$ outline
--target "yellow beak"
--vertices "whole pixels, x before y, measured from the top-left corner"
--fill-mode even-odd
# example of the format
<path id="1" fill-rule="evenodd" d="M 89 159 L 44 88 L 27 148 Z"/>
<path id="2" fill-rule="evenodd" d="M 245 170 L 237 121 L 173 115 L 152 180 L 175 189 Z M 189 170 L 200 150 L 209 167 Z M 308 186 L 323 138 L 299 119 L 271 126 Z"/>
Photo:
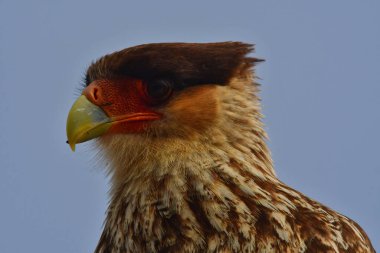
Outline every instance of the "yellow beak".
<path id="1" fill-rule="evenodd" d="M 97 106 L 92 103 L 82 94 L 75 102 L 72 107 L 68 115 L 67 121 L 67 125 L 66 129 L 67 133 L 68 143 L 73 151 L 75 151 L 75 145 L 78 143 L 84 142 L 95 138 L 103 134 L 108 131 L 111 126 L 111 120 L 101 108 Z"/>

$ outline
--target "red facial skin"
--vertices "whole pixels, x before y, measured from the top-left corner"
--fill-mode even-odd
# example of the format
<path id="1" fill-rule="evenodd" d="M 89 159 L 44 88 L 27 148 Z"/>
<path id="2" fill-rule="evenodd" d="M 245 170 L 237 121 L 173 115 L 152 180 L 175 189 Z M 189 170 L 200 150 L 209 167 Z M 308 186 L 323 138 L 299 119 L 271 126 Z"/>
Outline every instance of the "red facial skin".
<path id="1" fill-rule="evenodd" d="M 143 132 L 150 121 L 157 120 L 161 118 L 160 114 L 152 110 L 148 105 L 150 100 L 149 96 L 147 96 L 144 82 L 142 80 L 130 78 L 122 78 L 124 79 L 108 80 L 98 80 L 91 83 L 84 89 L 83 93 L 89 101 L 103 109 L 113 122 L 111 127 L 107 133 L 134 133 Z"/>

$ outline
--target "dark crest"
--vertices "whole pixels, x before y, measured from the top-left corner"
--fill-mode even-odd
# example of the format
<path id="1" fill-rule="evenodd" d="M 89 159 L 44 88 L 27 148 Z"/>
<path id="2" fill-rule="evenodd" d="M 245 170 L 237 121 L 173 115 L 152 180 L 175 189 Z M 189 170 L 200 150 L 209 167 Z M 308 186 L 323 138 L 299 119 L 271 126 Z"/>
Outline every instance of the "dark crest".
<path id="1" fill-rule="evenodd" d="M 161 79 L 170 79 L 187 86 L 201 84 L 218 84 L 223 85 L 227 83 L 234 73 L 239 67 L 248 68 L 252 67 L 254 63 L 262 60 L 246 56 L 253 50 L 253 45 L 239 42 L 220 42 L 218 43 L 163 43 L 145 44 L 129 48 L 104 56 L 92 64 L 87 71 L 86 80 L 86 86 L 94 80 L 118 78 L 125 76 L 138 78 L 146 80 Z"/>

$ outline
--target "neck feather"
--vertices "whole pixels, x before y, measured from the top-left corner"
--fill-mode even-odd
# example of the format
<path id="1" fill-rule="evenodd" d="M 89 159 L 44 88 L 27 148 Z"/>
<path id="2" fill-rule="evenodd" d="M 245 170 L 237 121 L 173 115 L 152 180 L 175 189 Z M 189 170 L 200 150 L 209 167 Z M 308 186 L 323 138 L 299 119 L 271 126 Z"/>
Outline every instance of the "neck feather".
<path id="1" fill-rule="evenodd" d="M 255 216 L 245 214 L 253 212 L 242 199 L 254 196 L 265 206 L 271 207 L 269 194 L 263 187 L 259 187 L 257 182 L 277 181 L 273 168 L 269 151 L 265 142 L 266 134 L 262 125 L 259 101 L 256 95 L 258 86 L 249 82 L 247 78 L 233 80 L 229 86 L 220 87 L 220 116 L 216 125 L 199 134 L 193 134 L 191 139 L 175 138 L 160 139 L 141 136 L 119 136 L 115 138 L 103 139 L 100 143 L 106 151 L 106 159 L 110 162 L 112 178 L 111 200 L 105 229 L 96 252 L 102 252 L 105 248 L 117 245 L 114 240 L 121 240 L 128 245 L 130 252 L 157 252 L 155 244 L 148 245 L 147 241 L 157 240 L 162 241 L 164 245 L 176 245 L 182 240 L 181 245 L 185 248 L 188 241 L 190 247 L 201 248 L 205 242 L 201 234 L 206 231 L 215 232 L 215 240 L 224 240 L 217 237 L 217 232 L 224 231 L 232 236 L 232 231 L 238 229 L 229 227 L 225 220 L 237 220 L 239 224 L 253 224 Z M 239 228 L 247 241 L 251 240 L 256 232 L 248 226 Z M 233 243 L 239 244 L 239 238 L 235 236 Z M 186 221 L 190 221 L 189 225 L 184 225 Z M 186 238 L 193 238 L 189 242 Z"/>

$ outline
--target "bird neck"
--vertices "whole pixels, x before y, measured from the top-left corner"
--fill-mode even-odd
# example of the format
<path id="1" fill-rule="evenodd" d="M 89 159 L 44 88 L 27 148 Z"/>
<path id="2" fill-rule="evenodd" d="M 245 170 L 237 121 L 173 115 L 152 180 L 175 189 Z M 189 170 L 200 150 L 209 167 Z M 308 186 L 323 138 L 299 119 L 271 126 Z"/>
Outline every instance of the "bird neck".
<path id="1" fill-rule="evenodd" d="M 260 105 L 256 96 L 257 86 L 244 83 L 237 80 L 227 87 L 222 87 L 220 91 L 220 116 L 217 127 L 213 127 L 187 140 L 182 138 L 149 139 L 138 136 L 121 136 L 104 141 L 100 144 L 105 145 L 106 157 L 110 163 L 112 178 L 111 200 L 103 234 L 96 252 L 100 252 L 107 247 L 128 244 L 125 240 L 132 240 L 135 247 L 135 252 L 155 252 L 155 245 L 148 245 L 146 241 L 158 240 L 168 244 L 175 240 L 177 246 L 181 240 L 196 248 L 204 243 L 201 233 L 205 231 L 217 231 L 238 230 L 238 228 L 228 228 L 226 220 L 233 218 L 251 225 L 256 218 L 251 216 L 246 203 L 252 196 L 256 196 L 259 204 L 271 208 L 270 198 L 267 191 L 277 180 L 273 169 L 271 157 L 265 141 L 266 134 L 261 123 Z M 250 227 L 240 227 L 238 231 L 251 240 Z M 185 227 L 188 220 L 192 227 Z"/>

